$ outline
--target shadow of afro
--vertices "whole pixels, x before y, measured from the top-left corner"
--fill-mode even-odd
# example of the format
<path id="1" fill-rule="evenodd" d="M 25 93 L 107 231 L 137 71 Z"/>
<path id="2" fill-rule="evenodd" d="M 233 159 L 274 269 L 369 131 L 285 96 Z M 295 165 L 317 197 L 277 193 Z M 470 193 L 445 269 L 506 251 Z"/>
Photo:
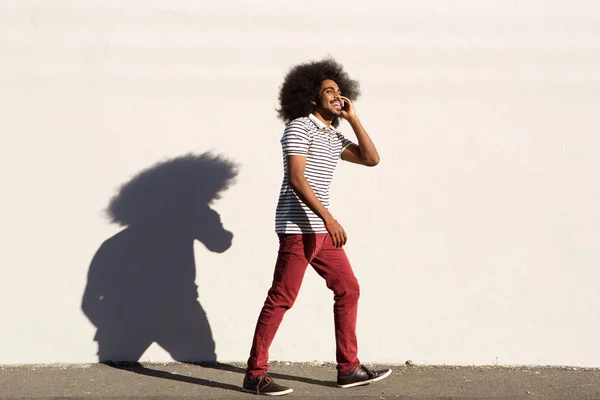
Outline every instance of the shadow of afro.
<path id="1" fill-rule="evenodd" d="M 310 102 L 319 98 L 319 91 L 323 80 L 330 79 L 336 82 L 343 95 L 354 101 L 360 96 L 359 82 L 350 78 L 348 74 L 344 71 L 343 66 L 332 58 L 330 57 L 320 61 L 314 61 L 294 66 L 287 74 L 281 87 L 279 95 L 280 109 L 277 110 L 279 118 L 287 124 L 296 118 L 308 116 L 313 110 L 313 106 Z"/>
<path id="2" fill-rule="evenodd" d="M 166 221 L 179 221 L 186 219 L 193 218 L 197 211 L 206 207 L 220 196 L 234 182 L 238 172 L 237 165 L 221 156 L 208 152 L 200 155 L 189 154 L 159 163 L 139 173 L 128 182 L 121 186 L 116 195 L 112 198 L 106 211 L 111 221 L 124 226 L 158 223 Z"/>

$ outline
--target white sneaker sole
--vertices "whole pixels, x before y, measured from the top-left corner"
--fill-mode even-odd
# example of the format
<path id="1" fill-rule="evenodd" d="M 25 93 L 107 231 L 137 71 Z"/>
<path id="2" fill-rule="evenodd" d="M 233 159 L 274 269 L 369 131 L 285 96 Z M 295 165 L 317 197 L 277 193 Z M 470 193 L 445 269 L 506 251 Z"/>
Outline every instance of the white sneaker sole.
<path id="1" fill-rule="evenodd" d="M 372 379 L 353 383 L 342 385 L 337 384 L 339 388 L 349 388 L 368 384 L 379 381 L 387 377 L 393 372 L 390 368 L 387 372 L 380 376 Z"/>
<path id="2" fill-rule="evenodd" d="M 280 392 L 268 393 L 259 393 L 260 395 L 271 396 L 280 396 L 288 394 L 293 392 L 293 389 L 291 388 L 287 388 L 289 389 Z M 244 392 L 250 393 L 257 394 L 255 390 L 248 389 L 242 388 Z"/>

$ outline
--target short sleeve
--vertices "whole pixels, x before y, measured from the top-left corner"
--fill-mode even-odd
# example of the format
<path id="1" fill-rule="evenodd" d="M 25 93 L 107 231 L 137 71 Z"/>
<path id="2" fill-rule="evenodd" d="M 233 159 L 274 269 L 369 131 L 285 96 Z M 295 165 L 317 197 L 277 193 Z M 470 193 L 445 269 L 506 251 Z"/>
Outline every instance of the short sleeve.
<path id="1" fill-rule="evenodd" d="M 348 148 L 353 143 L 352 141 L 346 138 L 340 133 L 338 132 L 337 134 L 338 138 L 341 142 L 341 147 L 339 155 L 340 159 L 341 158 L 343 153 L 347 147 Z"/>
<path id="2" fill-rule="evenodd" d="M 307 156 L 310 142 L 310 136 L 306 125 L 300 121 L 295 120 L 288 124 L 281 139 L 282 148 L 284 156 L 291 155 Z"/>

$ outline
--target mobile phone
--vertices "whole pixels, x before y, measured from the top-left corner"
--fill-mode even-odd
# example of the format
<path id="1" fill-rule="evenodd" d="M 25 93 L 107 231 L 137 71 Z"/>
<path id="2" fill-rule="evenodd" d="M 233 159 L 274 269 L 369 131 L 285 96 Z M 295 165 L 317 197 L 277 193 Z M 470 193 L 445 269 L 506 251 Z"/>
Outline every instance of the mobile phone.
<path id="1" fill-rule="evenodd" d="M 344 109 L 345 107 L 345 103 L 344 99 L 341 99 L 341 108 Z"/>

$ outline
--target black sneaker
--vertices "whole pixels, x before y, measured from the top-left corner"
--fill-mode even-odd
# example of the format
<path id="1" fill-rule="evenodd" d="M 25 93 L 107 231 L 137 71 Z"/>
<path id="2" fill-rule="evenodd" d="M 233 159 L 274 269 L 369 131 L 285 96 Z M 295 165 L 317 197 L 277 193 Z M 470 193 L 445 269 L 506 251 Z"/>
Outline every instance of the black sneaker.
<path id="1" fill-rule="evenodd" d="M 273 380 L 268 374 L 264 373 L 253 380 L 248 380 L 244 379 L 243 386 L 244 391 L 253 393 L 261 395 L 276 396 L 285 395 L 293 392 L 293 389 L 277 384 Z"/>
<path id="2" fill-rule="evenodd" d="M 366 385 L 383 379 L 387 377 L 391 374 L 392 370 L 388 369 L 376 371 L 372 371 L 366 367 L 360 364 L 351 374 L 338 375 L 337 380 L 338 387 L 343 388 L 348 388 L 362 385 Z"/>

